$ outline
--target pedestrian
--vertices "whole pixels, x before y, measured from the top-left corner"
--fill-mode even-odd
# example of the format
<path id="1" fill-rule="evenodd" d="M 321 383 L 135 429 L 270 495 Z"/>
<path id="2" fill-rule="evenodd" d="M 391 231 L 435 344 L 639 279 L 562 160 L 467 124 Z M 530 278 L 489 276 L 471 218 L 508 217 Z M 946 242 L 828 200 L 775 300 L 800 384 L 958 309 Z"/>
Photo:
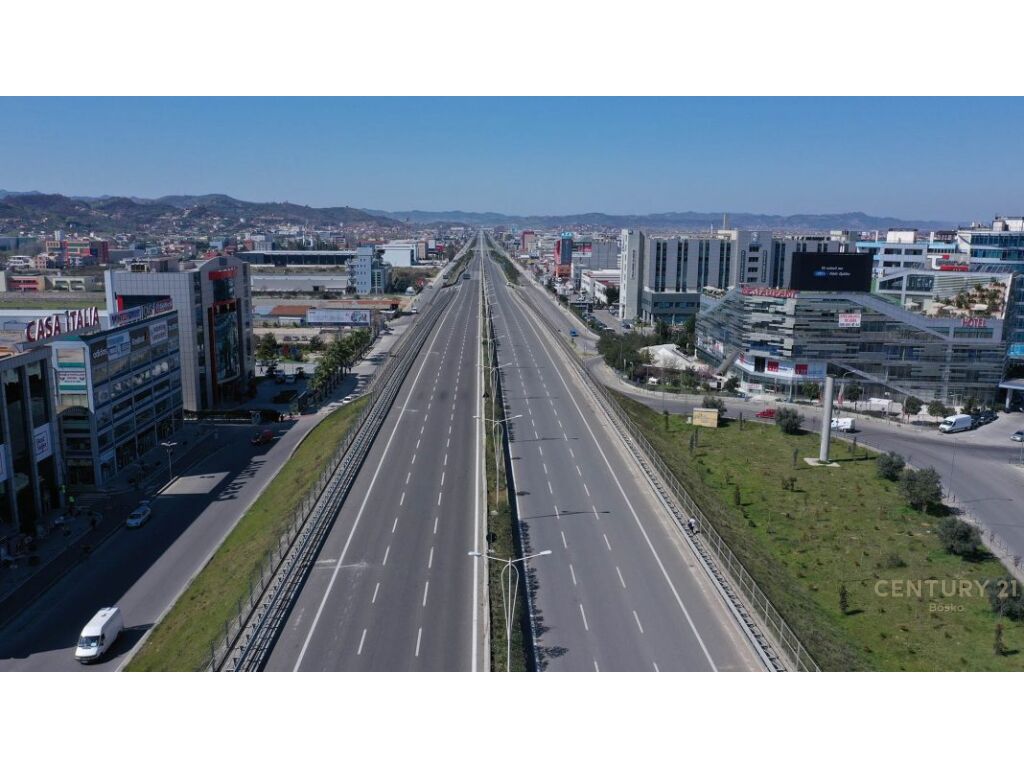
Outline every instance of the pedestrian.
<path id="1" fill-rule="evenodd" d="M 692 535 L 696 535 L 697 529 L 697 524 L 696 519 L 692 517 L 688 519 L 687 525 L 691 534 Z"/>

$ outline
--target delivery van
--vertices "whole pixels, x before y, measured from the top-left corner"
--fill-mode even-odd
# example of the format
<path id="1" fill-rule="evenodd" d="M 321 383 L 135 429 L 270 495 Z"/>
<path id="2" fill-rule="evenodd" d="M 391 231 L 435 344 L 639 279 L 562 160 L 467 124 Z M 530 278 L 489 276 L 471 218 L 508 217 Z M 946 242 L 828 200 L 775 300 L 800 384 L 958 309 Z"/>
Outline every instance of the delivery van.
<path id="1" fill-rule="evenodd" d="M 939 427 L 939 431 L 945 433 L 951 433 L 969 430 L 973 428 L 974 421 L 971 415 L 964 414 L 945 417 Z"/>
<path id="2" fill-rule="evenodd" d="M 855 431 L 855 418 L 833 418 L 831 421 L 831 429 L 836 431 L 845 432 L 851 432 Z"/>
<path id="3" fill-rule="evenodd" d="M 118 607 L 106 607 L 99 610 L 83 629 L 75 651 L 75 658 L 83 664 L 99 660 L 114 644 L 124 627 L 121 613 Z"/>

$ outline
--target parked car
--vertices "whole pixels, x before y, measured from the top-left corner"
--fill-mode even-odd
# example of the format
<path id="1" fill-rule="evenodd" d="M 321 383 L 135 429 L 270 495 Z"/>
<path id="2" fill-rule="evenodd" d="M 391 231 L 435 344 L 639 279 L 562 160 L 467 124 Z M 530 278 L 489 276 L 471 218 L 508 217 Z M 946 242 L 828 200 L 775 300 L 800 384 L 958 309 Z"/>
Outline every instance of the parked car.
<path id="1" fill-rule="evenodd" d="M 263 445 L 272 441 L 274 436 L 273 431 L 269 429 L 266 429 L 259 431 L 250 439 L 250 443 L 255 446 Z"/>
<path id="2" fill-rule="evenodd" d="M 979 413 L 975 418 L 976 425 L 978 426 L 994 422 L 998 417 L 995 411 L 987 410 Z"/>
<path id="3" fill-rule="evenodd" d="M 1010 435 L 1010 439 L 1017 442 L 1024 442 L 1024 430 L 1018 430 Z"/>
<path id="4" fill-rule="evenodd" d="M 127 528 L 138 528 L 145 524 L 150 519 L 152 512 L 151 508 L 147 502 L 141 502 L 128 516 L 125 524 Z"/>
<path id="5" fill-rule="evenodd" d="M 757 413 L 756 416 L 757 418 L 770 419 L 774 419 L 776 414 L 775 409 L 768 408 L 770 409 L 765 409 Z"/>

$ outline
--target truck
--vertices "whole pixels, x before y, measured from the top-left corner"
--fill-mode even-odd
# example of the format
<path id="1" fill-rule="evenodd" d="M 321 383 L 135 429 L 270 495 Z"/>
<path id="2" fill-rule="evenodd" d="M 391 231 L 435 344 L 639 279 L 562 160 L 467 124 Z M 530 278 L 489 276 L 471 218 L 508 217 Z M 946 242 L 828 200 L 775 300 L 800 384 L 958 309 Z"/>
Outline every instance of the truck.
<path id="1" fill-rule="evenodd" d="M 970 430 L 974 427 L 974 421 L 973 417 L 967 414 L 960 414 L 946 417 L 939 426 L 939 431 L 943 433 L 951 433 Z"/>
<path id="2" fill-rule="evenodd" d="M 122 616 L 119 607 L 102 607 L 83 628 L 75 650 L 75 659 L 84 664 L 99 660 L 114 644 L 117 638 L 124 628 Z"/>
<path id="3" fill-rule="evenodd" d="M 855 431 L 855 418 L 844 418 L 833 418 L 831 421 L 831 429 L 836 431 L 845 432 L 851 432 Z"/>

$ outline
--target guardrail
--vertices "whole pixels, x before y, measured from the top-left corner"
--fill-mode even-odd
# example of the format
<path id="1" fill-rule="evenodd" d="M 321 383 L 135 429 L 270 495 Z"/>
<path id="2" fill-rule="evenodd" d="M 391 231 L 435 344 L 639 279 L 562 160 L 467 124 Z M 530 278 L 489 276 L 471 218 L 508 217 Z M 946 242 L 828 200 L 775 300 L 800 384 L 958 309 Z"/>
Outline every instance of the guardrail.
<path id="1" fill-rule="evenodd" d="M 534 306 L 534 313 L 550 330 L 581 373 L 584 381 L 608 416 L 622 431 L 635 455 L 683 531 L 689 537 L 745 625 L 748 632 L 758 644 L 763 657 L 777 670 L 820 671 L 810 654 L 746 569 L 717 532 L 711 522 L 690 496 L 626 412 L 607 394 L 607 389 L 582 362 L 564 335 L 539 308 Z M 692 517 L 699 535 L 688 534 L 688 523 Z M 518 294 L 524 302 L 532 303 L 532 299 L 523 294 Z"/>
<path id="2" fill-rule="evenodd" d="M 406 376 L 436 322 L 452 299 L 448 297 L 441 301 L 435 301 L 394 347 L 386 364 L 376 371 L 363 396 L 371 399 L 351 428 L 314 486 L 292 512 L 278 546 L 261 565 L 258 578 L 250 581 L 248 597 L 239 598 L 236 618 L 226 623 L 220 641 L 211 645 L 208 669 L 216 671 L 258 671 L 265 664 L 278 634 L 352 485 L 356 475 Z"/>

